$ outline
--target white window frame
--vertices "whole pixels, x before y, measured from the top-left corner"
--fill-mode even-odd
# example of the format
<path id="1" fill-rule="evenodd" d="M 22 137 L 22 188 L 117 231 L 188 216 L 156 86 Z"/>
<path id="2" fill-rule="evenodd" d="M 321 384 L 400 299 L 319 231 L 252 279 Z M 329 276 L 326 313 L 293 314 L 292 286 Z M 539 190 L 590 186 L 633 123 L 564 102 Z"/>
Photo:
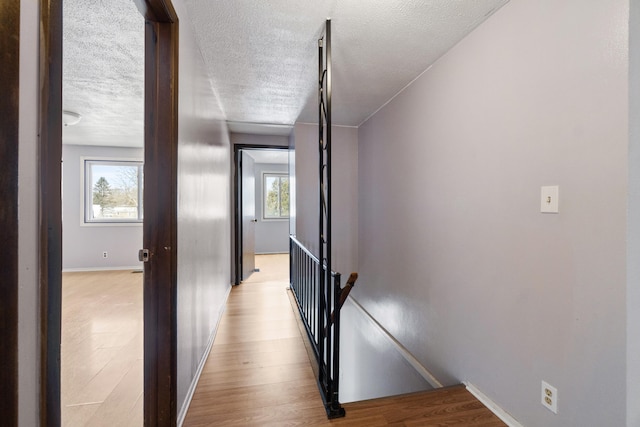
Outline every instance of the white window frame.
<path id="1" fill-rule="evenodd" d="M 265 221 L 284 221 L 290 219 L 290 215 L 286 216 L 280 216 L 270 217 L 266 215 L 267 209 L 267 196 L 268 192 L 266 184 L 267 177 L 271 177 L 286 178 L 289 180 L 289 191 L 291 191 L 291 182 L 288 173 L 284 172 L 263 172 L 262 175 L 262 218 Z M 289 206 L 289 214 L 291 208 Z M 290 199 L 291 201 L 291 194 Z"/>
<path id="2" fill-rule="evenodd" d="M 108 219 L 102 218 L 92 219 L 90 214 L 93 208 L 93 202 L 92 175 L 91 165 L 98 164 L 118 166 L 137 166 L 140 170 L 140 172 L 144 172 L 144 164 L 143 160 L 136 158 L 93 157 L 81 157 L 81 184 L 80 189 L 82 193 L 81 202 L 81 213 L 80 217 L 82 226 L 142 226 L 144 213 L 143 202 L 143 173 L 138 174 L 138 216 L 136 219 L 128 218 L 117 219 L 119 218 Z"/>

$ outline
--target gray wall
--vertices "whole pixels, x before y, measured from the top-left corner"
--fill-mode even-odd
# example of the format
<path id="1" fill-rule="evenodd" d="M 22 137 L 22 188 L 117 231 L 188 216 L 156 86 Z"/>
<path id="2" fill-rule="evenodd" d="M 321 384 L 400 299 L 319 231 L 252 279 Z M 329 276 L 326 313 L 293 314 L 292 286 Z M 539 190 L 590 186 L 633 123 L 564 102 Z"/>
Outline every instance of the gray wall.
<path id="1" fill-rule="evenodd" d="M 350 272 L 358 271 L 358 205 L 357 201 L 358 187 L 358 145 L 356 128 L 334 126 L 332 130 L 332 269 L 341 273 L 347 278 Z M 295 208 L 295 229 L 297 239 L 307 247 L 314 254 L 318 254 L 318 206 L 319 202 L 318 177 L 318 125 L 306 124 L 296 124 L 294 128 L 294 136 L 292 143 L 295 147 L 295 159 L 293 169 L 296 190 Z"/>
<path id="2" fill-rule="evenodd" d="M 230 286 L 230 258 L 228 241 L 231 231 L 230 210 L 230 156 L 228 132 L 219 106 L 204 68 L 204 64 L 189 24 L 189 18 L 182 1 L 172 0 L 181 22 L 180 28 L 179 133 L 178 162 L 178 228 L 177 361 L 177 401 L 179 414 L 184 415 L 186 399 L 200 364 L 216 330 Z"/>
<path id="3" fill-rule="evenodd" d="M 288 175 L 289 166 L 284 164 L 255 163 L 255 190 L 256 216 L 257 222 L 255 225 L 255 250 L 256 254 L 283 253 L 289 253 L 289 219 L 264 219 L 263 188 L 263 173 L 271 173 L 269 172 L 282 173 Z"/>
<path id="4" fill-rule="evenodd" d="M 415 392 L 429 390 L 434 388 L 424 378 L 416 373 L 416 369 L 405 359 L 391 338 L 387 335 L 365 314 L 358 307 L 352 298 L 348 298 L 341 310 L 341 323 L 346 326 L 341 328 L 340 337 L 340 371 L 339 394 L 340 402 L 344 403 Z"/>
<path id="5" fill-rule="evenodd" d="M 94 270 L 124 268 L 141 268 L 137 254 L 142 245 L 142 224 L 120 224 L 116 225 L 98 224 L 87 225 L 83 223 L 83 190 L 82 186 L 84 171 L 81 158 L 137 159 L 142 161 L 144 157 L 142 148 L 102 147 L 70 145 L 63 145 L 63 270 Z M 108 251 L 108 258 L 103 258 L 102 253 Z"/>
<path id="6" fill-rule="evenodd" d="M 368 311 L 446 385 L 468 380 L 526 426 L 593 426 L 625 424 L 626 350 L 625 326 L 628 105 L 628 1 L 586 2 L 579 0 L 522 0 L 510 2 L 449 52 L 359 129 L 359 281 L 353 293 Z M 540 186 L 560 185 L 560 214 L 540 214 Z M 541 379 L 558 388 L 559 411 L 556 416 L 540 404 Z"/>

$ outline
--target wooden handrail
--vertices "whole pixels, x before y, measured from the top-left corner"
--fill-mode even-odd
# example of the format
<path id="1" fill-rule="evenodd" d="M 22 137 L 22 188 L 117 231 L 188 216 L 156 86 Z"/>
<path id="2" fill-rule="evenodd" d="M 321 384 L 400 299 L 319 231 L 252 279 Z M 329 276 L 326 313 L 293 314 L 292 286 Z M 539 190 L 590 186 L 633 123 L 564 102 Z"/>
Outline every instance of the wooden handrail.
<path id="1" fill-rule="evenodd" d="M 326 333 L 326 329 L 334 323 L 335 319 L 335 311 L 341 309 L 356 281 L 357 281 L 358 275 L 356 272 L 352 272 L 349 277 L 346 284 L 340 291 L 338 307 L 333 310 L 330 317 L 328 324 L 325 328 L 325 335 Z"/>

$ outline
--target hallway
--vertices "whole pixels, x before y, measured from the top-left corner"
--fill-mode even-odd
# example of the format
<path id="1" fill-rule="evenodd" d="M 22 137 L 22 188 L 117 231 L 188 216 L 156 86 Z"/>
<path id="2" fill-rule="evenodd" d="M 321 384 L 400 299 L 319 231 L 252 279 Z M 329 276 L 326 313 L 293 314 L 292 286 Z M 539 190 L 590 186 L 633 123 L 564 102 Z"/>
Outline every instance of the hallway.
<path id="1" fill-rule="evenodd" d="M 228 425 L 280 425 L 294 423 L 304 418 L 311 424 L 326 420 L 325 412 L 297 322 L 287 294 L 288 278 L 288 254 L 256 256 L 256 267 L 261 269 L 240 285 L 232 288 L 213 346 L 201 376 L 183 426 Z"/>
<path id="2" fill-rule="evenodd" d="M 304 337 L 297 323 L 297 312 L 293 309 L 288 294 L 288 255 L 265 255 L 256 257 L 256 267 L 261 270 L 240 285 L 232 289 L 211 351 L 200 378 L 184 422 L 184 427 L 205 426 L 268 426 L 301 425 L 325 426 L 333 425 L 382 426 L 388 425 L 407 426 L 451 425 L 466 426 L 504 426 L 502 422 L 461 386 L 394 397 L 345 404 L 347 417 L 328 421 L 305 346 Z"/>

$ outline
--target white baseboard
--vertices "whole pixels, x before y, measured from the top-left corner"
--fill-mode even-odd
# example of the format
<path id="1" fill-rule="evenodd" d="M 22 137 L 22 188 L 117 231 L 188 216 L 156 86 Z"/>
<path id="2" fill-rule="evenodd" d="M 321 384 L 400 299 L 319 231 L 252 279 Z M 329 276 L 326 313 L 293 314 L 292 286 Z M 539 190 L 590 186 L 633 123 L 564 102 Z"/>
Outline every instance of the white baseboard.
<path id="1" fill-rule="evenodd" d="M 199 363 L 198 368 L 189 388 L 181 409 L 177 418 L 177 427 L 182 427 L 192 399 L 204 367 L 209 355 L 223 314 L 226 308 L 226 304 L 232 287 L 234 285 L 230 285 L 226 292 L 222 306 L 222 310 L 220 312 L 214 328 L 210 335 L 205 351 Z"/>
<path id="2" fill-rule="evenodd" d="M 524 427 L 509 414 L 501 408 L 487 396 L 471 383 L 465 381 L 464 383 L 468 391 L 478 399 L 482 403 L 488 408 L 499 418 L 510 427 Z"/>
<path id="3" fill-rule="evenodd" d="M 143 268 L 142 264 L 135 266 L 128 266 L 106 267 L 97 267 L 75 268 L 66 268 L 62 270 L 63 273 L 68 272 L 83 272 L 102 271 L 106 271 L 129 270 L 142 270 Z"/>
<path id="4" fill-rule="evenodd" d="M 401 356 L 434 388 L 439 388 L 443 387 L 443 384 L 439 382 L 435 376 L 425 367 L 394 337 L 374 318 L 370 314 L 355 298 L 351 297 L 345 301 L 353 303 L 352 304 L 357 308 L 382 332 L 385 337 L 387 337 Z"/>

